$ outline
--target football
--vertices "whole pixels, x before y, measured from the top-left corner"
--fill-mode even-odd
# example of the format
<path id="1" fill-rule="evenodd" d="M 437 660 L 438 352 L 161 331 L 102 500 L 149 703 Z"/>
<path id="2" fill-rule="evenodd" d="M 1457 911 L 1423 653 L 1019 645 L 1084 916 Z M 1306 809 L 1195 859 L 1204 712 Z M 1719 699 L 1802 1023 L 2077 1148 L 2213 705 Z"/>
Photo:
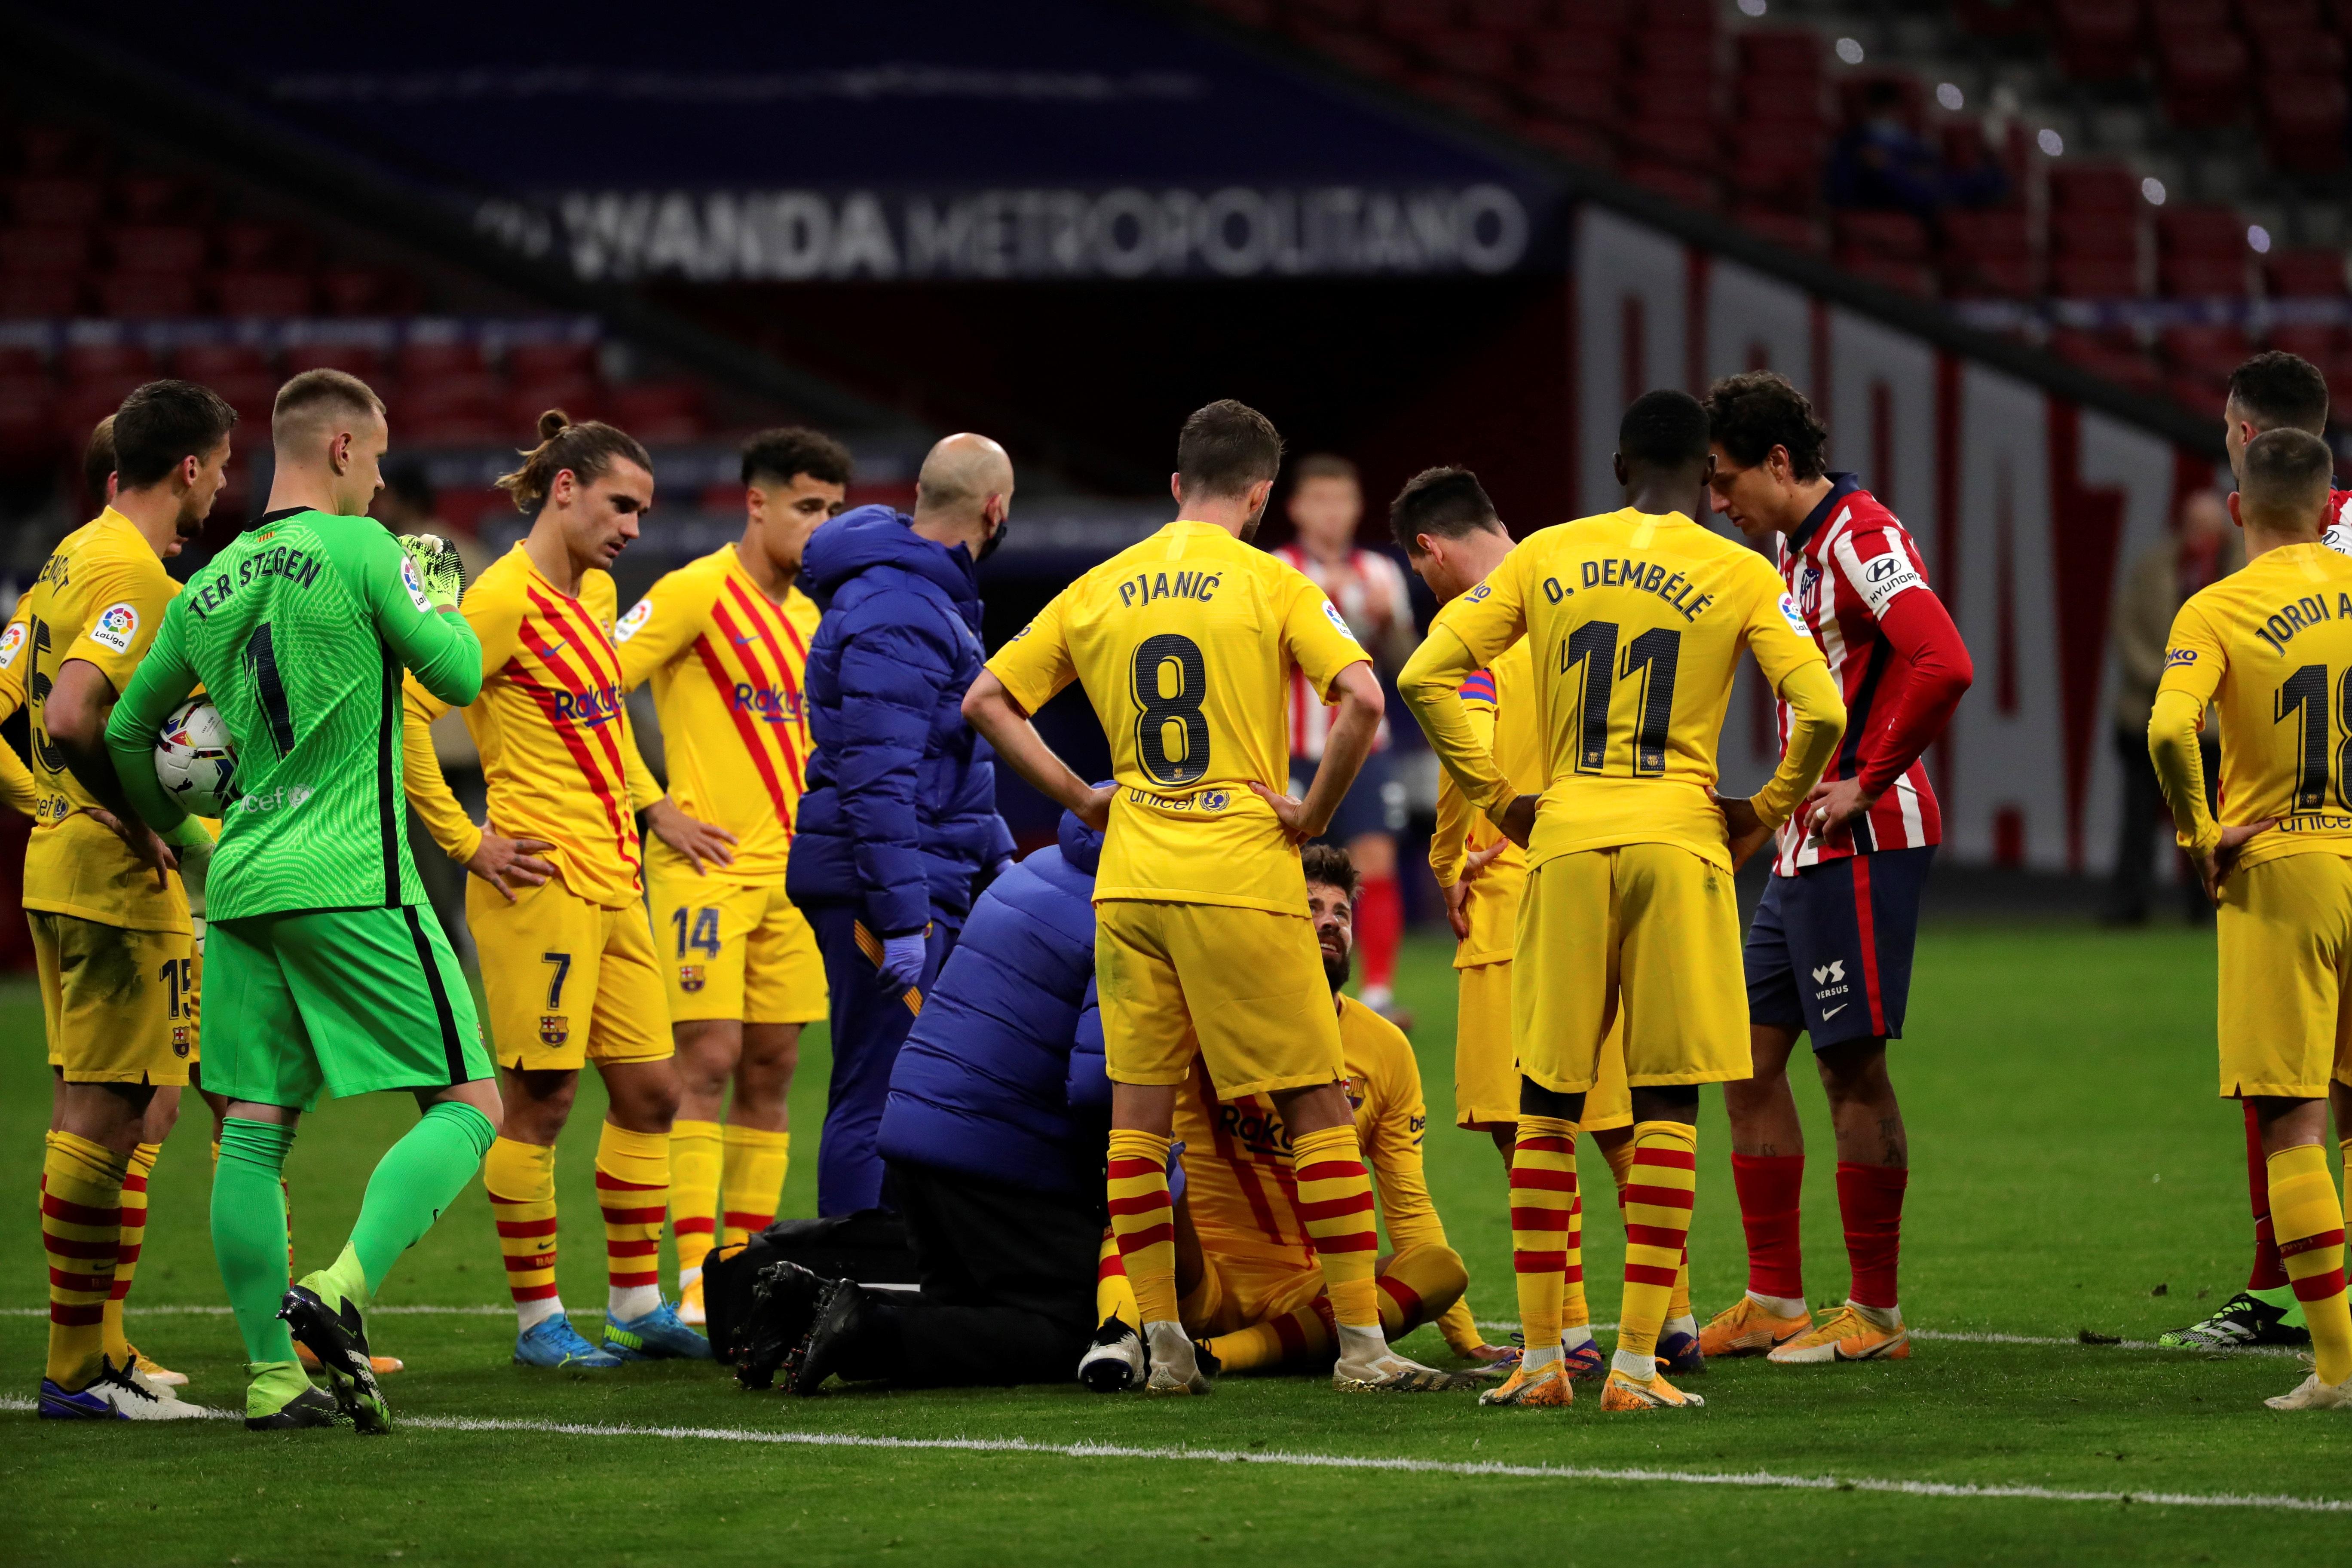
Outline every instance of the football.
<path id="1" fill-rule="evenodd" d="M 211 700 L 198 695 L 184 701 L 164 721 L 156 741 L 154 764 L 159 784 L 194 816 L 219 819 L 236 796 L 235 783 L 236 756 L 229 731 Z"/>

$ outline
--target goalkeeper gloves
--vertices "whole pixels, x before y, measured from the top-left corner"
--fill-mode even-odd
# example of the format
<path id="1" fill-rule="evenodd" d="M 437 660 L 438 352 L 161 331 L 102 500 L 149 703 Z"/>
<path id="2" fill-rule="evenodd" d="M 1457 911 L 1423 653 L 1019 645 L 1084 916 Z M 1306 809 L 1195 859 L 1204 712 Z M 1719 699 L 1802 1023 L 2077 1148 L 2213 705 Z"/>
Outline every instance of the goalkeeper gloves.
<path id="1" fill-rule="evenodd" d="M 464 586 L 465 573 L 460 556 L 453 544 L 436 534 L 399 535 L 398 543 L 415 567 L 424 595 L 440 611 L 455 610 L 458 605 Z"/>

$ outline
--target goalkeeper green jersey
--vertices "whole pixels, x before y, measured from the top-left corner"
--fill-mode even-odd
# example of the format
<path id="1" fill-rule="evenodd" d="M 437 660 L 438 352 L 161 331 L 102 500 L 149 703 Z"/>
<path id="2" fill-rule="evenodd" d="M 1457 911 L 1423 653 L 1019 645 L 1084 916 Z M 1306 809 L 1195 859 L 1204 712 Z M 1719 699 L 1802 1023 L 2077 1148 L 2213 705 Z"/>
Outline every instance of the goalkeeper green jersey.
<path id="1" fill-rule="evenodd" d="M 437 698 L 460 706 L 474 699 L 481 681 L 479 642 L 459 614 L 436 610 L 404 550 L 376 520 L 299 509 L 269 513 L 194 575 L 166 612 L 156 639 L 115 709 L 106 737 L 129 799 L 159 832 L 174 828 L 186 814 L 155 780 L 152 753 L 160 721 L 200 682 L 220 711 L 236 746 L 237 798 L 227 811 L 207 882 L 208 919 L 224 920 L 295 910 L 399 907 L 425 901 L 406 839 L 402 775 L 402 681 L 404 668 Z"/>

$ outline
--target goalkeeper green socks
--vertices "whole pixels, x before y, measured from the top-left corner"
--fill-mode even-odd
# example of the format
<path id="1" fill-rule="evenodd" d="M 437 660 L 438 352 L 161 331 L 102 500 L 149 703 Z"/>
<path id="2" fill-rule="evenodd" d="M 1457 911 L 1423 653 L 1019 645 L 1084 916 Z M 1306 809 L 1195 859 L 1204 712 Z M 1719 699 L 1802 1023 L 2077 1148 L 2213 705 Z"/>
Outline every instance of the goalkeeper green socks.
<path id="1" fill-rule="evenodd" d="M 230 1118 L 224 1121 L 212 1195 L 211 1228 L 217 1262 L 249 1361 L 256 1363 L 294 1363 L 296 1354 L 289 1327 L 277 1314 L 289 1286 L 287 1216 L 279 1178 L 294 1133 L 285 1126 Z"/>
<path id="2" fill-rule="evenodd" d="M 372 1174 L 348 1249 L 331 1273 L 351 1299 L 364 1306 L 403 1253 L 421 1238 L 473 1177 L 495 1136 L 495 1128 L 482 1110 L 463 1102 L 445 1101 L 430 1107 L 412 1130 L 385 1153 Z M 354 1264 L 361 1277 L 351 1276 Z"/>

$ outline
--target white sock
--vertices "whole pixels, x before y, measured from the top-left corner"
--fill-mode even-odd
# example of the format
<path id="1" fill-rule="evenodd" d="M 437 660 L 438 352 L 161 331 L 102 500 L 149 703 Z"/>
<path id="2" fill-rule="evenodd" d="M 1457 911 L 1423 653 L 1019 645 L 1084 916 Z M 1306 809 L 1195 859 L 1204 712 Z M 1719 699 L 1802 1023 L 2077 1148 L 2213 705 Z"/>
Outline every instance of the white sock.
<path id="1" fill-rule="evenodd" d="M 1530 1373 L 1549 1364 L 1564 1359 L 1565 1344 L 1543 1348 L 1529 1348 L 1523 1351 L 1522 1366 Z M 1586 1337 L 1589 1342 L 1589 1331 Z"/>
<path id="2" fill-rule="evenodd" d="M 641 1285 L 627 1287 L 608 1287 L 608 1316 L 625 1324 L 656 1310 L 661 1305 L 661 1297 L 657 1285 Z"/>
<path id="3" fill-rule="evenodd" d="M 1580 1350 L 1593 1343 L 1593 1336 L 1588 1323 L 1562 1328 L 1560 1351 Z"/>
<path id="4" fill-rule="evenodd" d="M 1366 985 L 1361 991 L 1360 999 L 1365 1006 L 1377 1010 L 1389 1005 L 1394 1000 L 1391 987 L 1381 985 Z"/>
<path id="5" fill-rule="evenodd" d="M 1687 1314 L 1669 1320 L 1663 1325 L 1662 1337 L 1665 1334 L 1681 1333 L 1696 1337 L 1698 1332 L 1698 1325 L 1695 1315 Z"/>
<path id="6" fill-rule="evenodd" d="M 1900 1328 L 1902 1321 L 1899 1307 L 1881 1308 L 1865 1306 L 1849 1300 L 1846 1304 L 1865 1320 L 1879 1329 L 1890 1331 Z"/>
<path id="7" fill-rule="evenodd" d="M 701 1280 L 703 1274 L 702 1268 L 698 1267 L 680 1270 L 678 1281 L 681 1293 Z"/>
<path id="8" fill-rule="evenodd" d="M 549 1318 L 563 1316 L 565 1310 L 559 1298 L 552 1297 L 545 1299 L 517 1303 L 518 1332 L 526 1332 Z"/>
<path id="9" fill-rule="evenodd" d="M 1618 1350 L 1612 1353 L 1612 1367 L 1614 1372 L 1643 1382 L 1649 1382 L 1654 1378 L 1657 1369 L 1655 1358 L 1652 1355 L 1637 1354 L 1622 1350 Z"/>
<path id="10" fill-rule="evenodd" d="M 1793 1317 L 1807 1312 L 1807 1303 L 1801 1298 L 1781 1298 L 1764 1295 L 1750 1289 L 1746 1292 L 1748 1299 L 1778 1316 Z"/>
<path id="11" fill-rule="evenodd" d="M 1360 1363 L 1377 1360 L 1389 1352 L 1383 1331 L 1377 1324 L 1369 1326 L 1353 1326 L 1341 1324 L 1337 1326 L 1339 1350 L 1339 1360 L 1352 1360 Z"/>

